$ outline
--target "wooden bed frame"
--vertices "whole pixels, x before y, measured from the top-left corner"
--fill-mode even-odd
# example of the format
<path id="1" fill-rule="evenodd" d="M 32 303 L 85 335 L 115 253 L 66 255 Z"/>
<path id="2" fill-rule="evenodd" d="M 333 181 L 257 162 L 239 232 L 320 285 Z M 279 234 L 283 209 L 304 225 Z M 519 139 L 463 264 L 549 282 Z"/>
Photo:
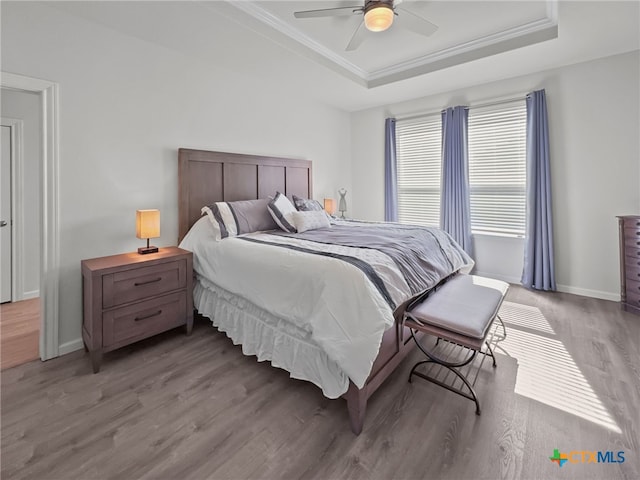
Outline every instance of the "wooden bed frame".
<path id="1" fill-rule="evenodd" d="M 185 236 L 189 229 L 201 216 L 201 207 L 220 201 L 229 201 L 265 198 L 279 190 L 290 197 L 294 194 L 306 198 L 312 198 L 312 161 L 187 149 L 180 148 L 179 153 L 179 242 Z M 347 404 L 351 428 L 356 435 L 362 431 L 368 399 L 395 369 L 401 361 L 414 347 L 409 330 L 402 326 L 402 316 L 409 301 L 397 308 L 394 314 L 396 321 L 394 327 L 387 330 L 383 336 L 379 352 L 365 386 L 360 390 L 350 381 L 349 390 L 342 396 L 347 400 Z"/>

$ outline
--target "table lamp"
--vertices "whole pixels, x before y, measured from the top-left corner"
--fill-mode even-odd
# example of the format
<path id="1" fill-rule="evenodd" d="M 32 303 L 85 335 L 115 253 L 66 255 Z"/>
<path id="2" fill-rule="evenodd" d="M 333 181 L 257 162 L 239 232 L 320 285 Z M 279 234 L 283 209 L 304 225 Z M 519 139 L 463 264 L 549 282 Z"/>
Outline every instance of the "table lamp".
<path id="1" fill-rule="evenodd" d="M 149 246 L 149 238 L 158 238 L 160 235 L 160 212 L 156 209 L 149 209 L 145 210 L 136 210 L 136 237 L 142 239 L 147 239 L 147 246 L 138 248 L 138 254 L 146 254 L 158 252 L 158 247 L 153 246 Z"/>
<path id="2" fill-rule="evenodd" d="M 330 198 L 325 198 L 324 201 L 324 211 L 330 215 L 334 215 L 336 210 L 336 203 L 334 199 Z"/>

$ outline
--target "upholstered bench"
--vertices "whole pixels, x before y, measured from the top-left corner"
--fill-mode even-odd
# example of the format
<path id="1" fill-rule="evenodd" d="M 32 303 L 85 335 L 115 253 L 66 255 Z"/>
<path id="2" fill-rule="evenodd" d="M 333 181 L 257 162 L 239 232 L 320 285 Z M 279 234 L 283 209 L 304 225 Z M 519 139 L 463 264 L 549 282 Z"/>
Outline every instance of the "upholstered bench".
<path id="1" fill-rule="evenodd" d="M 472 384 L 460 368 L 472 362 L 478 353 L 492 357 L 494 368 L 496 364 L 495 357 L 487 338 L 495 319 L 499 319 L 502 329 L 501 339 L 506 337 L 506 330 L 498 312 L 509 287 L 507 283 L 501 281 L 473 275 L 458 274 L 434 289 L 424 298 L 409 306 L 404 317 L 404 325 L 410 329 L 411 335 L 419 349 L 429 358 L 414 365 L 409 376 L 409 382 L 414 374 L 474 401 L 476 405 L 476 414 L 480 415 L 480 404 Z M 421 364 L 434 363 L 451 370 L 466 386 L 469 392 L 463 390 L 432 376 L 416 370 Z M 438 349 L 441 339 L 458 347 L 458 354 L 462 349 L 469 352 L 461 359 L 459 354 L 454 359 L 442 358 Z M 434 347 L 424 346 L 425 335 L 421 341 L 417 337 L 417 331 L 437 338 Z"/>

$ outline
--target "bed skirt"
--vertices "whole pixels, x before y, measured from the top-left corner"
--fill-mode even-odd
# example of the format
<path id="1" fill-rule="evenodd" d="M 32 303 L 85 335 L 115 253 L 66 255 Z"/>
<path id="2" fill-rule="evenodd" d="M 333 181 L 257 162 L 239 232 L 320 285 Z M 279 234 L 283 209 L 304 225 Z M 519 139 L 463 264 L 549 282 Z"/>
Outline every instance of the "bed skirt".
<path id="1" fill-rule="evenodd" d="M 349 379 L 334 361 L 330 359 L 322 349 L 312 341 L 309 333 L 287 321 L 281 319 L 264 310 L 247 300 L 231 293 L 198 276 L 194 284 L 194 307 L 202 315 L 211 320 L 212 324 L 229 337 L 235 345 L 241 345 L 244 355 L 257 357 L 258 361 L 269 361 L 271 365 L 288 371 L 291 378 L 306 380 L 318 386 L 326 397 L 332 399 L 337 398 L 346 392 L 349 386 Z"/>

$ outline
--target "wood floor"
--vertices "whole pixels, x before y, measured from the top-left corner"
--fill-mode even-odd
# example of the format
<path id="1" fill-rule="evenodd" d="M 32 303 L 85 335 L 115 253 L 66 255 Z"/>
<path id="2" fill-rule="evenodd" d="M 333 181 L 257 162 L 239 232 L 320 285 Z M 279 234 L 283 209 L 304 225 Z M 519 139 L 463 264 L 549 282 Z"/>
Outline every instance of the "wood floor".
<path id="1" fill-rule="evenodd" d="M 563 294 L 539 294 L 513 286 L 502 310 L 509 334 L 497 353 L 498 367 L 494 370 L 487 361 L 479 375 L 477 387 L 483 414 L 476 417 L 473 402 L 424 381 L 407 382 L 408 371 L 420 357 L 415 350 L 371 399 L 362 435 L 351 434 L 344 400 L 326 400 L 316 386 L 289 378 L 287 373 L 242 355 L 241 349 L 204 322 L 197 323 L 190 338 L 179 329 L 105 355 L 102 372 L 92 375 L 89 358 L 81 351 L 44 363 L 37 361 L 2 372 L 1 417 L 2 479 L 242 479 L 246 478 L 365 479 L 633 479 L 640 478 L 640 317 L 621 311 L 616 303 Z M 624 452 L 624 463 L 566 463 L 561 467 L 550 460 L 555 448 L 581 462 L 583 452 Z"/>
<path id="2" fill-rule="evenodd" d="M 40 298 L 36 298 L 17 302 L 0 304 L 0 369 L 2 370 L 34 360 L 39 358 L 40 305 Z"/>

